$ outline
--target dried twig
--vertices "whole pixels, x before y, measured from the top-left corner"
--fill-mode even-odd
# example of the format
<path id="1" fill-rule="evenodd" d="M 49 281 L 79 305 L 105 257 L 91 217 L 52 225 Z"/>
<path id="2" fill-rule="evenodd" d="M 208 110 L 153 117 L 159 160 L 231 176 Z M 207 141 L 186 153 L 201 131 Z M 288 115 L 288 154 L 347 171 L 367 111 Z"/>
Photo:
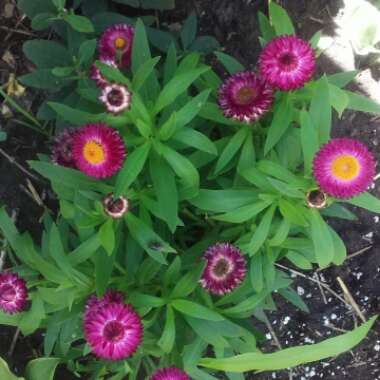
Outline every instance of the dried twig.
<path id="1" fill-rule="evenodd" d="M 18 29 L 11 28 L 4 26 L 0 26 L 0 29 L 4 30 L 10 33 L 16 33 L 33 37 L 39 37 L 36 34 L 31 32 Z"/>
<path id="2" fill-rule="evenodd" d="M 12 340 L 8 353 L 9 358 L 10 357 L 12 356 L 18 339 L 20 334 L 20 330 L 21 329 L 17 328 Z"/>
<path id="3" fill-rule="evenodd" d="M 366 318 L 365 317 L 361 311 L 358 305 L 353 297 L 347 287 L 343 281 L 340 277 L 337 277 L 337 280 L 344 293 L 345 297 L 356 313 L 362 321 L 364 323 L 366 322 Z"/>
<path id="4" fill-rule="evenodd" d="M 35 175 L 25 168 L 15 160 L 15 158 L 6 153 L 1 147 L 0 150 L 0 154 L 4 156 L 11 164 L 13 164 L 25 174 L 30 177 L 37 181 L 40 181 L 40 178 L 39 178 Z"/>
<path id="5" fill-rule="evenodd" d="M 347 306 L 351 308 L 351 304 L 349 304 L 346 300 L 333 290 L 325 283 L 321 281 L 319 281 L 309 276 L 305 275 L 302 273 L 287 267 L 277 263 L 275 265 L 280 268 L 284 269 L 296 275 L 304 278 L 317 284 L 320 283 L 320 284 L 323 288 L 334 296 Z"/>
<path id="6" fill-rule="evenodd" d="M 362 254 L 366 252 L 374 246 L 370 245 L 368 246 L 363 248 L 347 256 L 348 261 L 349 260 Z"/>
<path id="7" fill-rule="evenodd" d="M 318 282 L 317 283 L 322 296 L 322 298 L 324 302 L 325 305 L 329 304 L 328 303 L 326 296 L 322 287 L 320 278 L 318 272 L 315 272 L 314 275 L 315 278 Z"/>

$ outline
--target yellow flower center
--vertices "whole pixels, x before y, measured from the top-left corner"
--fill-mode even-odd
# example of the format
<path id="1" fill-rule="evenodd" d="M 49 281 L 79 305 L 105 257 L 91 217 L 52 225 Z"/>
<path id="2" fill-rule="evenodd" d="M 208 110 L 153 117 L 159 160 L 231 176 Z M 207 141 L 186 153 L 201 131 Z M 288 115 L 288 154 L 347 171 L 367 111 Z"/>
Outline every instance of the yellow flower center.
<path id="1" fill-rule="evenodd" d="M 360 164 L 358 160 L 354 156 L 348 155 L 343 155 L 336 158 L 332 163 L 332 172 L 335 177 L 340 180 L 347 181 L 351 180 L 358 176 L 360 169 Z"/>
<path id="2" fill-rule="evenodd" d="M 93 140 L 87 142 L 84 146 L 83 151 L 84 158 L 91 164 L 98 165 L 96 164 L 101 164 L 105 161 L 106 157 L 106 154 L 104 149 L 102 145 L 97 142 Z"/>
<path id="3" fill-rule="evenodd" d="M 239 105 L 246 105 L 253 101 L 254 98 L 256 94 L 256 92 L 253 88 L 249 87 L 243 87 L 237 91 L 236 96 L 236 100 Z"/>
<path id="4" fill-rule="evenodd" d="M 114 45 L 116 49 L 124 49 L 127 44 L 126 40 L 125 39 L 121 37 L 117 37 L 114 42 Z"/>

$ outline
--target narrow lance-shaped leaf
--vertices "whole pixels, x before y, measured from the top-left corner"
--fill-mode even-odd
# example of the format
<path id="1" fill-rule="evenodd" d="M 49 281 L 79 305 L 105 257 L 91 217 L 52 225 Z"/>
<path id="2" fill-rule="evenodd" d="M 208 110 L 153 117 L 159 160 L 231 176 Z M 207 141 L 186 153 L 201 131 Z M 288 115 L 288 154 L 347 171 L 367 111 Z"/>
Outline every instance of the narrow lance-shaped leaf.
<path id="1" fill-rule="evenodd" d="M 286 97 L 284 97 L 281 102 L 279 106 L 275 109 L 275 113 L 271 124 L 269 128 L 267 137 L 264 148 L 264 154 L 266 155 L 280 140 L 289 127 L 292 119 L 292 114 L 293 110 Z"/>
<path id="2" fill-rule="evenodd" d="M 118 197 L 125 193 L 130 186 L 135 180 L 138 176 L 142 170 L 148 157 L 151 147 L 151 143 L 148 141 L 136 149 L 127 157 L 123 166 L 117 177 L 114 193 L 114 197 Z"/>
<path id="3" fill-rule="evenodd" d="M 318 211 L 314 209 L 309 209 L 309 217 L 311 228 L 311 236 L 313 243 L 315 253 L 318 263 L 322 268 L 328 266 L 333 260 L 335 252 L 334 251 L 334 243 L 327 224 L 323 219 Z"/>
<path id="4" fill-rule="evenodd" d="M 326 76 L 323 76 L 317 83 L 314 95 L 311 102 L 310 109 L 310 115 L 313 122 L 317 129 L 319 138 L 319 142 L 322 144 L 327 142 L 330 138 L 331 129 L 332 125 L 332 118 L 331 105 L 329 84 Z"/>
<path id="5" fill-rule="evenodd" d="M 278 5 L 272 0 L 269 4 L 269 13 L 271 22 L 275 30 L 277 35 L 291 34 L 289 35 L 295 34 L 295 30 L 291 20 L 285 9 Z"/>
<path id="6" fill-rule="evenodd" d="M 301 128 L 301 142 L 304 159 L 304 170 L 306 175 L 310 175 L 312 171 L 312 163 L 315 155 L 318 150 L 319 146 L 319 140 L 316 131 L 309 113 L 303 110 L 302 110 L 300 114 Z"/>
<path id="7" fill-rule="evenodd" d="M 238 372 L 257 371 L 268 371 L 279 370 L 325 359 L 330 357 L 334 357 L 350 350 L 361 342 L 365 337 L 377 318 L 373 316 L 370 320 L 354 330 L 339 336 L 325 340 L 320 343 L 284 349 L 275 353 L 267 354 L 263 354 L 259 352 L 248 353 L 229 358 L 223 359 L 204 358 L 199 360 L 199 365 L 217 370 Z"/>

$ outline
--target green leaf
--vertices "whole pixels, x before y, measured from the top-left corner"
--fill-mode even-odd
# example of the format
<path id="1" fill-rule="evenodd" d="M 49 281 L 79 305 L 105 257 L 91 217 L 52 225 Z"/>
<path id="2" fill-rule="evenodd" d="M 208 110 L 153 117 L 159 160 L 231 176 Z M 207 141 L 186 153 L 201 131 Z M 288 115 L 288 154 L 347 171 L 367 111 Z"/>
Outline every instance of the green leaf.
<path id="1" fill-rule="evenodd" d="M 320 267 L 325 267 L 329 265 L 333 260 L 335 252 L 334 249 L 334 242 L 330 232 L 328 226 L 321 216 L 319 212 L 314 209 L 310 209 L 309 212 L 310 228 L 311 236 L 317 261 Z"/>
<path id="2" fill-rule="evenodd" d="M 260 10 L 258 13 L 258 18 L 260 29 L 261 34 L 266 43 L 273 39 L 276 35 L 274 28 L 271 26 L 269 21 L 266 15 L 264 15 Z"/>
<path id="3" fill-rule="evenodd" d="M 193 292 L 198 285 L 199 284 L 199 280 L 203 272 L 205 265 L 204 261 L 200 264 L 199 264 L 193 269 L 185 274 L 177 283 L 170 295 L 171 299 L 183 297 L 182 298 L 186 297 Z"/>
<path id="4" fill-rule="evenodd" d="M 184 185 L 187 191 L 187 196 L 191 198 L 197 195 L 199 187 L 199 180 L 200 182 L 199 174 L 197 170 L 188 158 L 180 154 L 171 148 L 167 146 L 162 146 L 162 154 L 174 171 L 178 177 L 182 179 Z"/>
<path id="5" fill-rule="evenodd" d="M 123 84 L 127 86 L 130 86 L 130 82 L 119 69 L 111 66 L 101 61 L 96 61 L 96 65 L 97 67 L 101 72 L 104 77 L 110 81 L 113 82 L 120 84 Z"/>
<path id="6" fill-rule="evenodd" d="M 248 251 L 251 256 L 255 254 L 261 247 L 264 243 L 269 233 L 275 209 L 276 209 L 276 205 L 272 205 L 265 213 L 255 231 L 248 246 Z"/>
<path id="7" fill-rule="evenodd" d="M 208 89 L 203 91 L 195 97 L 191 99 L 188 103 L 176 112 L 177 124 L 177 128 L 185 126 L 193 120 L 201 110 L 210 94 L 211 91 Z"/>
<path id="8" fill-rule="evenodd" d="M 217 149 L 213 142 L 205 135 L 198 131 L 194 129 L 188 128 L 181 128 L 174 134 L 173 139 L 182 143 L 200 150 L 204 152 L 209 153 L 213 155 L 217 155 Z"/>
<path id="9" fill-rule="evenodd" d="M 153 183 L 155 194 L 157 198 L 160 211 L 168 225 L 168 226 L 172 233 L 176 230 L 178 218 L 178 193 L 174 173 L 170 166 L 166 162 L 163 158 L 155 154 L 150 161 L 150 173 Z"/>
<path id="10" fill-rule="evenodd" d="M 39 31 L 43 30 L 49 27 L 57 18 L 55 14 L 51 13 L 44 13 L 46 12 L 38 14 L 32 19 L 31 25 L 32 29 Z"/>
<path id="11" fill-rule="evenodd" d="M 100 243 L 109 255 L 111 255 L 115 247 L 115 234 L 113 225 L 113 221 L 112 219 L 108 219 L 99 229 L 98 235 Z"/>
<path id="12" fill-rule="evenodd" d="M 133 78 L 132 85 L 132 87 L 134 91 L 138 91 L 149 77 L 153 71 L 155 67 L 159 61 L 161 57 L 158 56 L 150 59 L 144 62 L 137 70 Z"/>
<path id="13" fill-rule="evenodd" d="M 166 120 L 160 128 L 160 129 L 158 133 L 159 138 L 163 141 L 166 141 L 170 139 L 175 132 L 177 128 L 177 116 L 176 112 L 173 112 L 170 117 Z"/>
<path id="14" fill-rule="evenodd" d="M 194 40 L 196 36 L 197 28 L 197 19 L 196 15 L 193 11 L 188 17 L 185 22 L 181 31 L 180 35 L 183 48 L 185 51 L 191 45 Z"/>
<path id="15" fill-rule="evenodd" d="M 48 358 L 43 358 L 35 359 L 29 362 L 26 368 L 25 372 L 27 380 L 42 380 L 40 379 L 49 380 L 53 380 L 56 368 L 60 362 L 60 358 L 54 358 L 50 357 Z"/>
<path id="16" fill-rule="evenodd" d="M 217 104 L 216 104 L 212 102 L 206 102 L 203 106 L 198 115 L 207 120 L 210 120 L 220 124 L 236 126 L 236 125 L 241 124 L 225 117 L 224 116 Z"/>
<path id="17" fill-rule="evenodd" d="M 249 190 L 237 190 L 233 189 L 223 190 L 215 190 L 201 189 L 197 197 L 190 200 L 191 203 L 196 207 L 200 209 L 215 212 L 227 212 L 235 210 L 235 209 L 252 203 L 257 201 L 257 195 L 253 191 Z"/>
<path id="18" fill-rule="evenodd" d="M 361 111 L 363 112 L 379 114 L 380 112 L 380 104 L 362 95 L 354 93 L 350 91 L 345 90 L 346 94 L 347 94 L 349 99 L 349 103 L 347 108 L 356 111 Z"/>
<path id="19" fill-rule="evenodd" d="M 34 39 L 35 40 L 26 41 L 23 46 L 23 51 L 27 58 L 37 66 L 37 68 L 42 69 L 58 67 L 63 66 L 69 66 L 73 64 L 72 58 L 69 52 L 66 47 L 59 43 L 54 41 Z"/>
<path id="20" fill-rule="evenodd" d="M 233 57 L 227 54 L 220 52 L 215 52 L 215 54 L 218 59 L 223 65 L 231 75 L 239 71 L 244 71 L 245 67 Z"/>
<path id="21" fill-rule="evenodd" d="M 100 246 L 100 242 L 97 234 L 94 234 L 88 239 L 83 242 L 78 246 L 71 252 L 69 253 L 68 257 L 72 265 L 73 266 L 77 265 L 83 262 L 92 257 L 92 256 L 97 250 Z"/>
<path id="22" fill-rule="evenodd" d="M 265 155 L 277 144 L 288 129 L 291 123 L 293 110 L 291 106 L 288 102 L 284 97 L 280 104 L 276 110 L 271 124 L 269 128 L 267 138 L 265 142 L 264 151 Z"/>
<path id="23" fill-rule="evenodd" d="M 306 257 L 299 253 L 295 251 L 288 251 L 288 253 L 286 255 L 287 259 L 290 261 L 296 266 L 304 270 L 310 270 L 313 268 L 312 264 Z"/>
<path id="24" fill-rule="evenodd" d="M 16 377 L 10 370 L 6 362 L 0 357 L 0 379 L 3 380 L 25 380 L 24 378 Z"/>
<path id="25" fill-rule="evenodd" d="M 223 150 L 216 164 L 215 173 L 216 174 L 220 173 L 233 158 L 243 144 L 247 136 L 248 132 L 248 128 L 240 128 L 237 132 L 229 141 Z"/>
<path id="26" fill-rule="evenodd" d="M 138 19 L 135 25 L 135 29 L 133 41 L 132 54 L 132 72 L 135 77 L 142 66 L 147 62 L 152 60 L 151 53 L 147 37 L 147 33 L 144 25 L 140 18 Z M 140 91 L 144 99 L 150 99 L 155 100 L 158 94 L 159 86 L 154 70 L 152 70 L 141 85 L 141 89 Z"/>
<path id="27" fill-rule="evenodd" d="M 379 213 L 380 213 L 380 200 L 371 194 L 367 192 L 364 193 L 351 199 L 350 199 L 346 201 L 346 202 L 351 204 L 368 210 L 372 212 Z"/>
<path id="28" fill-rule="evenodd" d="M 130 303 L 137 308 L 144 307 L 155 308 L 164 306 L 167 302 L 162 298 L 154 296 L 148 294 L 144 294 L 139 292 L 132 292 L 128 299 L 129 303 Z"/>
<path id="29" fill-rule="evenodd" d="M 182 299 L 178 299 L 171 302 L 171 304 L 175 309 L 183 314 L 187 315 L 191 317 L 213 321 L 223 321 L 224 317 L 212 310 L 206 307 L 194 302 Z"/>
<path id="30" fill-rule="evenodd" d="M 295 35 L 295 30 L 291 20 L 286 11 L 282 7 L 278 5 L 272 0 L 269 4 L 269 13 L 271 22 L 276 32 L 276 36 L 283 35 Z"/>
<path id="31" fill-rule="evenodd" d="M 86 17 L 78 15 L 71 14 L 67 14 L 63 16 L 63 19 L 74 29 L 79 32 L 84 33 L 93 33 L 95 30 L 93 25 L 91 21 Z"/>
<path id="32" fill-rule="evenodd" d="M 300 205 L 296 205 L 290 202 L 285 199 L 281 199 L 279 203 L 279 209 L 282 216 L 290 222 L 300 226 L 306 227 L 308 224 L 303 213 L 303 209 Z"/>
<path id="33" fill-rule="evenodd" d="M 319 149 L 318 136 L 314 127 L 313 122 L 309 113 L 304 110 L 300 111 L 301 135 L 301 142 L 304 160 L 304 170 L 306 175 L 310 175 L 312 171 L 312 163 L 316 153 Z"/>
<path id="34" fill-rule="evenodd" d="M 319 138 L 319 142 L 322 144 L 327 142 L 330 138 L 331 129 L 332 125 L 332 117 L 330 95 L 330 90 L 328 81 L 326 76 L 324 76 L 318 80 L 313 98 L 312 97 L 310 108 L 310 115 L 313 122 L 317 129 Z"/>
<path id="35" fill-rule="evenodd" d="M 220 215 L 213 216 L 213 220 L 214 219 L 225 222 L 232 223 L 242 223 L 247 221 L 251 219 L 262 211 L 270 205 L 270 202 L 266 201 L 259 201 L 252 204 L 246 205 L 224 214 Z"/>
<path id="36" fill-rule="evenodd" d="M 96 292 L 98 296 L 103 296 L 103 295 L 109 286 L 110 280 L 113 270 L 116 254 L 116 250 L 114 250 L 113 254 L 110 256 L 106 253 L 104 249 L 98 249 L 93 256 L 93 259 L 95 267 L 95 286 Z"/>
<path id="37" fill-rule="evenodd" d="M 223 359 L 204 358 L 200 360 L 199 365 L 217 370 L 237 372 L 256 371 L 269 371 L 285 369 L 307 363 L 319 361 L 330 357 L 334 357 L 352 349 L 360 343 L 366 336 L 376 320 L 375 316 L 361 326 L 352 331 L 336 337 L 328 339 L 320 343 L 284 349 L 275 353 L 263 354 L 258 352 L 248 353 L 229 358 Z"/>
<path id="38" fill-rule="evenodd" d="M 169 244 L 162 240 L 150 227 L 130 212 L 128 212 L 125 217 L 129 231 L 134 239 L 138 242 L 141 247 L 155 260 L 162 264 L 166 264 L 167 263 L 163 253 L 176 252 Z"/>
<path id="39" fill-rule="evenodd" d="M 278 290 L 279 294 L 290 302 L 301 310 L 307 313 L 311 313 L 308 307 L 301 297 L 300 297 L 296 291 L 289 287 L 289 288 L 280 289 Z"/>
<path id="40" fill-rule="evenodd" d="M 54 92 L 58 91 L 62 87 L 67 86 L 74 81 L 73 79 L 67 78 L 61 78 L 57 77 L 53 74 L 51 69 L 38 69 L 29 74 L 22 75 L 18 79 L 21 83 L 27 86 L 40 89 L 45 89 Z"/>
<path id="41" fill-rule="evenodd" d="M 262 256 L 261 253 L 257 253 L 259 254 L 255 255 L 251 258 L 250 265 L 250 269 L 249 276 L 251 284 L 253 289 L 256 293 L 260 293 L 264 288 L 263 262 Z"/>
<path id="42" fill-rule="evenodd" d="M 290 231 L 290 222 L 286 219 L 284 218 L 280 223 L 275 234 L 271 240 L 269 242 L 270 246 L 280 246 L 285 240 L 287 238 Z"/>
<path id="43" fill-rule="evenodd" d="M 148 141 L 142 145 L 134 150 L 127 158 L 124 163 L 123 167 L 117 176 L 114 193 L 115 197 L 118 197 L 126 193 L 128 189 L 138 176 L 142 170 L 148 157 L 151 147 L 151 143 Z"/>
<path id="44" fill-rule="evenodd" d="M 41 325 L 42 320 L 46 317 L 43 301 L 39 293 L 33 293 L 31 297 L 32 298 L 32 302 L 30 310 L 24 313 L 21 318 L 18 326 L 23 334 L 26 336 L 31 334 L 35 332 Z"/>
<path id="45" fill-rule="evenodd" d="M 73 108 L 64 104 L 57 103 L 53 102 L 48 102 L 48 105 L 60 116 L 65 120 L 73 124 L 78 125 L 82 125 L 91 122 L 96 122 L 100 121 L 104 118 L 104 114 L 93 114 Z"/>
<path id="46" fill-rule="evenodd" d="M 157 113 L 159 112 L 168 105 L 175 101 L 177 97 L 187 90 L 190 85 L 202 74 L 208 70 L 210 70 L 208 66 L 190 70 L 183 74 L 177 75 L 168 82 L 163 89 L 159 95 L 154 108 L 154 112 Z"/>
<path id="47" fill-rule="evenodd" d="M 86 65 L 90 63 L 92 61 L 95 54 L 97 44 L 97 40 L 95 39 L 91 39 L 93 40 L 87 40 L 83 42 L 80 46 L 79 51 L 79 64 L 82 65 Z"/>
<path id="48" fill-rule="evenodd" d="M 157 343 L 165 353 L 169 353 L 172 351 L 175 341 L 176 332 L 175 325 L 175 315 L 173 309 L 170 305 L 168 305 L 166 310 L 165 323 L 164 329 L 162 334 L 160 338 Z"/>
<path id="49" fill-rule="evenodd" d="M 329 83 L 336 86 L 340 88 L 344 87 L 349 83 L 357 76 L 358 72 L 359 71 L 353 70 L 355 71 L 350 71 L 338 73 L 327 76 L 328 80 Z"/>
<path id="50" fill-rule="evenodd" d="M 24 13 L 30 18 L 32 19 L 34 17 L 38 14 L 45 12 L 53 12 L 57 13 L 55 7 L 51 1 L 52 0 L 36 0 L 32 1 L 28 0 L 18 0 L 17 5 L 22 11 Z"/>
<path id="51" fill-rule="evenodd" d="M 317 49 L 318 47 L 319 42 L 322 35 L 322 31 L 320 30 L 316 32 L 315 32 L 313 36 L 311 38 L 309 42 L 313 49 Z"/>
<path id="52" fill-rule="evenodd" d="M 334 256 L 333 263 L 336 265 L 342 265 L 345 261 L 347 257 L 347 251 L 346 247 L 344 243 L 340 237 L 335 231 L 334 229 L 329 226 L 329 230 L 332 238 L 333 239 L 334 249 Z"/>
<path id="53" fill-rule="evenodd" d="M 93 179 L 76 170 L 69 168 L 52 164 L 47 162 L 37 161 L 28 161 L 29 166 L 34 170 L 54 183 L 58 183 L 77 190 L 82 189 L 91 190 L 97 190 L 102 192 L 107 193 L 112 191 L 112 187 L 101 182 Z"/>
<path id="54" fill-rule="evenodd" d="M 329 89 L 331 106 L 338 112 L 339 117 L 341 117 L 344 111 L 347 107 L 349 103 L 349 99 L 348 96 L 345 91 L 334 85 L 330 84 L 329 85 Z"/>

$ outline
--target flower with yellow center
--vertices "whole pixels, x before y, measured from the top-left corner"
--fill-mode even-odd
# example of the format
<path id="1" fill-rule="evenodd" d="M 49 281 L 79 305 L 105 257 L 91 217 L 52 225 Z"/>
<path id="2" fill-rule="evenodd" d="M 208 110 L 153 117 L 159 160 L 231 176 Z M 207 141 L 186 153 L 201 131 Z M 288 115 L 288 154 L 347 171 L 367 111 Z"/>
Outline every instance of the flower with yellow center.
<path id="1" fill-rule="evenodd" d="M 353 197 L 367 190 L 373 180 L 375 173 L 375 161 L 373 156 L 366 146 L 359 141 L 348 138 L 336 138 L 323 145 L 316 155 L 313 161 L 313 174 L 322 192 L 336 198 L 345 199 Z"/>
<path id="2" fill-rule="evenodd" d="M 357 177 L 360 171 L 360 164 L 356 157 L 349 155 L 342 155 L 333 160 L 331 170 L 332 168 L 332 173 L 337 179 L 345 181 L 349 181 Z"/>
<path id="3" fill-rule="evenodd" d="M 93 140 L 89 140 L 91 141 L 86 142 L 83 148 L 83 155 L 86 160 L 91 164 L 96 165 L 104 163 L 106 159 L 106 153 L 103 146 L 98 142 Z"/>
<path id="4" fill-rule="evenodd" d="M 122 37 L 117 37 L 114 42 L 114 45 L 116 49 L 120 49 L 120 50 L 125 48 L 127 44 L 127 41 Z"/>
<path id="5" fill-rule="evenodd" d="M 97 178 L 104 178 L 112 176 L 122 167 L 126 154 L 126 152 L 123 140 L 118 131 L 104 124 L 100 123 L 98 124 L 89 124 L 79 129 L 75 136 L 72 152 L 77 168 L 87 175 Z"/>

